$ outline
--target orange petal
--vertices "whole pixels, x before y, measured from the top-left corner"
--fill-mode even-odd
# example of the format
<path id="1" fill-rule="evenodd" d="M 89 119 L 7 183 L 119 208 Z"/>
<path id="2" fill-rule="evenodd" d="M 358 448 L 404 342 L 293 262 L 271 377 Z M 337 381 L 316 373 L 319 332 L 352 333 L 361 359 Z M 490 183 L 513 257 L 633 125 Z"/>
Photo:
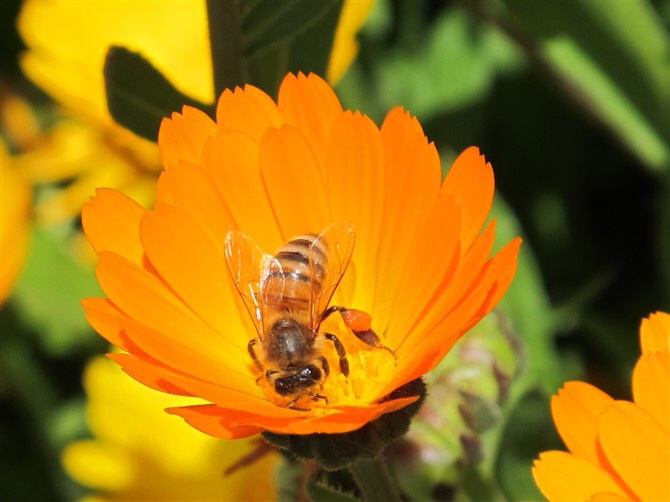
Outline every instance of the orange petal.
<path id="1" fill-rule="evenodd" d="M 243 410 L 248 409 L 260 410 L 257 412 L 268 414 L 278 411 L 277 415 L 281 416 L 282 410 L 267 401 L 263 396 L 250 394 L 225 385 L 212 382 L 207 382 L 164 365 L 147 362 L 144 357 L 133 354 L 109 354 L 108 356 L 117 362 L 126 373 L 143 384 L 158 390 L 184 395 L 196 396 L 219 405 Z M 177 393 L 167 389 L 178 389 Z"/>
<path id="2" fill-rule="evenodd" d="M 495 233 L 495 220 L 492 220 L 475 240 L 469 248 L 461 248 L 463 255 L 454 276 L 446 278 L 446 283 L 443 287 L 440 300 L 440 308 L 434 308 L 433 312 L 439 313 L 452 310 L 470 294 L 472 290 L 478 286 L 486 267 L 493 244 Z M 461 246 L 465 245 L 462 240 Z"/>
<path id="3" fill-rule="evenodd" d="M 175 407 L 165 409 L 168 413 L 182 417 L 189 425 L 202 432 L 211 436 L 227 439 L 236 439 L 248 437 L 264 431 L 262 427 L 251 425 L 244 425 L 244 414 L 237 415 L 240 424 L 230 422 L 230 411 L 213 405 L 196 405 L 187 407 Z"/>
<path id="4" fill-rule="evenodd" d="M 381 134 L 385 166 L 384 206 L 382 228 L 392 229 L 393 238 L 381 238 L 375 267 L 381 272 L 373 294 L 371 314 L 376 321 L 388 320 L 388 325 L 376 325 L 376 330 L 386 333 L 385 344 L 395 346 L 409 331 L 409 327 L 426 305 L 436 286 L 435 281 L 439 279 L 440 270 L 431 270 L 432 265 L 423 265 L 424 260 L 438 256 L 438 267 L 449 266 L 451 250 L 458 248 L 458 241 L 452 237 L 460 234 L 458 211 L 453 204 L 453 198 L 449 197 L 438 200 L 440 181 L 440 164 L 434 145 L 429 144 L 417 120 L 398 107 L 389 112 L 381 128 Z M 407 284 L 412 284 L 413 295 L 407 295 Z M 429 284 L 425 287 L 417 285 L 415 281 Z"/>
<path id="5" fill-rule="evenodd" d="M 439 199 L 422 225 L 418 228 L 419 232 L 404 247 L 411 252 L 399 265 L 392 265 L 401 269 L 402 273 L 395 288 L 395 301 L 390 306 L 386 315 L 390 318 L 387 334 L 387 343 L 397 351 L 399 357 L 403 357 L 402 352 L 406 348 L 413 348 L 424 335 L 426 331 L 415 327 L 426 321 L 426 316 L 440 308 L 446 301 L 444 284 L 454 273 L 459 264 L 461 252 L 458 239 L 453 236 L 460 234 L 460 214 L 458 208 L 453 205 L 453 197 L 447 196 Z M 396 256 L 392 255 L 388 258 L 389 262 Z"/>
<path id="6" fill-rule="evenodd" d="M 387 393 L 392 387 L 396 387 L 422 375 L 434 367 L 450 349 L 458 338 L 464 331 L 464 327 L 470 323 L 474 315 L 479 312 L 488 295 L 485 290 L 480 290 L 472 294 L 436 326 L 430 330 L 420 332 L 421 334 L 413 337 L 414 342 L 412 346 L 407 345 L 407 350 L 403 352 L 402 356 L 398 355 L 397 379 L 383 390 Z"/>
<path id="7" fill-rule="evenodd" d="M 207 139 L 217 134 L 217 127 L 210 117 L 198 109 L 185 105 L 182 109 L 182 114 L 174 112 L 170 118 L 164 118 L 159 129 L 158 142 L 162 164 L 166 170 L 182 161 L 196 162 L 200 160 L 203 147 Z"/>
<path id="8" fill-rule="evenodd" d="M 108 251 L 121 255 L 136 264 L 141 264 L 144 252 L 139 237 L 139 221 L 146 210 L 134 201 L 123 194 L 114 190 L 103 188 L 98 188 L 95 196 L 82 206 L 82 223 L 87 238 L 97 253 Z"/>
<path id="9" fill-rule="evenodd" d="M 480 291 L 476 305 L 472 303 L 472 295 L 484 273 L 494 236 L 494 226 L 492 221 L 466 252 L 465 256 L 457 263 L 457 267 L 448 268 L 436 290 L 437 293 L 429 304 L 424 307 L 426 315 L 418 315 L 411 331 L 416 333 L 404 340 L 402 344 L 408 344 L 409 351 L 415 351 L 422 347 L 427 350 L 435 344 L 425 344 L 421 341 L 431 333 L 440 333 L 438 344 L 453 343 L 451 336 L 462 327 L 454 324 L 455 318 L 464 323 L 477 311 L 485 300 L 487 294 Z M 459 315 L 454 315 L 455 309 L 464 302 L 468 302 L 469 312 L 468 317 L 463 317 L 463 309 Z M 449 340 L 441 330 L 437 330 L 437 325 L 447 323 L 456 329 L 449 329 Z M 451 270 L 456 270 L 452 275 Z"/>
<path id="10" fill-rule="evenodd" d="M 638 406 L 626 401 L 617 401 L 605 408 L 600 418 L 598 438 L 608 461 L 620 477 L 641 500 L 670 500 L 670 432 L 655 419 Z M 665 398 L 666 406 L 668 402 L 666 394 Z"/>
<path id="11" fill-rule="evenodd" d="M 644 318 L 641 323 L 640 334 L 641 350 L 642 354 L 646 354 L 654 352 L 661 352 L 666 353 L 670 352 L 670 314 L 663 312 L 657 312 L 650 315 L 649 318 Z"/>
<path id="12" fill-rule="evenodd" d="M 131 355 L 109 355 L 117 361 L 129 375 L 144 384 L 163 391 L 168 386 L 176 387 L 182 393 L 188 393 L 211 402 L 234 413 L 240 412 L 245 413 L 249 410 L 253 410 L 256 415 L 284 420 L 289 419 L 305 419 L 305 412 L 277 406 L 267 400 L 260 388 L 253 382 L 253 389 L 249 392 L 235 388 L 234 381 L 239 377 L 233 376 L 217 382 L 201 380 L 200 375 L 190 375 L 155 360 L 145 354 L 139 347 L 133 349 L 135 353 Z"/>
<path id="13" fill-rule="evenodd" d="M 641 407 L 655 418 L 659 423 L 664 425 L 666 429 L 670 431 L 670 353 L 651 352 L 641 356 L 635 366 L 632 378 L 632 388 L 635 403 Z"/>
<path id="14" fill-rule="evenodd" d="M 167 205 L 158 205 L 155 211 L 150 211 L 145 214 L 140 227 L 141 237 L 147 256 L 158 273 L 175 294 L 203 321 L 216 332 L 223 334 L 236 345 L 246 345 L 248 337 L 240 320 L 236 300 L 237 295 L 230 286 L 231 279 L 223 255 L 223 235 L 220 239 L 218 249 L 199 227 L 197 223 L 179 208 Z"/>
<path id="15" fill-rule="evenodd" d="M 122 334 L 122 321 L 126 316 L 119 310 L 106 298 L 99 298 L 92 297 L 82 300 L 81 304 L 85 310 L 87 320 L 95 330 L 112 344 L 124 350 L 129 350 Z"/>
<path id="16" fill-rule="evenodd" d="M 515 274 L 518 262 L 517 258 L 522 241 L 520 237 L 515 237 L 499 250 L 491 260 L 491 264 L 486 273 L 495 277 L 494 282 L 494 286 L 488 301 L 487 312 L 497 304 L 507 290 Z"/>
<path id="17" fill-rule="evenodd" d="M 325 165 L 328 143 L 332 127 L 336 119 L 342 112 L 342 107 L 336 95 L 329 85 L 320 77 L 312 73 L 307 76 L 301 73 L 297 75 L 289 74 L 283 80 L 279 90 L 278 99 L 278 108 L 287 124 L 295 126 L 306 135 L 320 164 Z"/>
<path id="18" fill-rule="evenodd" d="M 192 393 L 180 388 L 162 377 L 155 374 L 152 370 L 154 366 L 143 362 L 140 358 L 132 354 L 124 353 L 111 353 L 106 356 L 113 360 L 130 376 L 142 384 L 159 391 L 177 395 L 188 396 L 193 396 Z"/>
<path id="19" fill-rule="evenodd" d="M 156 206 L 163 202 L 178 207 L 192 218 L 207 235 L 217 249 L 223 250 L 223 243 L 227 231 L 234 227 L 234 220 L 211 177 L 198 167 L 183 162 L 172 167 L 169 172 L 164 172 L 161 177 L 161 196 L 158 200 Z M 169 196 L 165 201 L 167 192 Z"/>
<path id="20" fill-rule="evenodd" d="M 216 119 L 218 127 L 223 130 L 233 130 L 241 132 L 247 136 L 257 145 L 265 131 L 271 127 L 278 127 L 283 123 L 283 119 L 274 102 L 267 94 L 255 86 L 248 84 L 243 89 L 235 88 L 233 92 L 228 89 L 224 90 L 218 101 L 216 113 Z"/>
<path id="21" fill-rule="evenodd" d="M 271 129 L 262 138 L 260 148 L 260 169 L 267 194 L 282 232 L 282 238 L 285 242 L 298 235 L 306 233 L 318 233 L 331 222 L 330 212 L 326 202 L 326 194 L 322 174 L 317 164 L 311 146 L 301 132 L 293 127 L 285 125 L 280 130 Z"/>
<path id="22" fill-rule="evenodd" d="M 393 400 L 367 406 L 359 406 L 355 407 L 351 406 L 334 408 L 337 412 L 315 417 L 307 420 L 291 423 L 283 432 L 290 434 L 309 434 L 314 432 L 337 433 L 344 433 L 353 431 L 378 418 L 384 414 L 399 410 L 416 401 L 417 397 L 411 397 Z"/>
<path id="23" fill-rule="evenodd" d="M 364 407 L 349 407 L 316 417 L 305 412 L 296 412 L 292 409 L 293 416 L 267 415 L 261 415 L 255 408 L 253 412 L 240 409 L 232 409 L 210 405 L 170 408 L 168 412 L 182 417 L 192 426 L 206 433 L 217 437 L 232 438 L 245 437 L 266 430 L 282 434 L 338 433 L 350 432 L 357 429 L 385 413 L 401 409 L 417 399 L 415 397 L 402 399 Z"/>
<path id="24" fill-rule="evenodd" d="M 612 398 L 597 388 L 587 383 L 576 381 L 571 381 L 566 383 L 551 400 L 551 410 L 555 425 L 559 434 L 568 448 L 573 454 L 594 464 L 602 463 L 597 446 L 598 420 L 604 409 L 613 402 Z"/>
<path id="25" fill-rule="evenodd" d="M 597 493 L 604 492 L 610 492 L 616 495 L 626 497 L 627 495 L 617 484 L 608 472 L 586 460 L 563 451 L 548 451 L 540 454 L 539 460 L 534 461 L 532 473 L 537 485 L 545 497 L 552 501 L 560 501 L 571 502 L 588 499 Z"/>
<path id="26" fill-rule="evenodd" d="M 206 145 L 201 166 L 214 182 L 232 217 L 237 228 L 241 229 L 253 239 L 262 249 L 272 252 L 284 242 L 282 237 L 260 173 L 259 162 L 259 147 L 246 134 L 233 131 L 221 133 Z"/>
<path id="27" fill-rule="evenodd" d="M 237 361 L 229 361 L 225 354 L 212 353 L 204 357 L 199 353 L 174 342 L 160 333 L 127 318 L 123 324 L 124 332 L 129 340 L 130 351 L 137 356 L 155 366 L 160 366 L 185 375 L 190 375 L 204 383 L 212 382 L 219 389 L 226 389 L 256 397 L 263 397 L 260 389 L 255 383 L 249 362 L 243 371 L 236 368 Z M 210 400 L 215 400 L 215 397 L 195 392 L 191 387 L 184 387 L 185 383 L 177 383 L 175 375 L 165 379 L 188 391 Z"/>
<path id="28" fill-rule="evenodd" d="M 353 307 L 369 312 L 374 308 L 373 299 L 368 291 L 374 291 L 380 274 L 377 265 L 378 248 L 384 232 L 390 231 L 383 226 L 384 191 L 379 189 L 384 186 L 384 176 L 383 155 L 379 130 L 369 118 L 356 113 L 345 112 L 339 117 L 334 126 L 328 150 L 328 164 L 325 184 L 333 221 L 347 221 L 355 228 L 356 242 L 352 262 L 356 277 L 356 284 L 362 284 L 364 289 L 356 299 Z"/>
<path id="29" fill-rule="evenodd" d="M 493 198 L 494 190 L 494 179 L 491 165 L 487 163 L 477 147 L 469 147 L 458 156 L 447 173 L 443 184 L 441 194 L 451 194 L 456 200 L 457 205 L 461 207 L 462 217 L 462 229 L 461 238 L 464 248 L 468 247 L 478 234 L 488 215 Z"/>
<path id="30" fill-rule="evenodd" d="M 432 358 L 424 358 L 428 370 L 435 366 L 445 355 L 454 341 L 477 324 L 494 306 L 507 289 L 516 269 L 516 258 L 521 240 L 517 238 L 509 242 L 498 251 L 485 267 L 485 271 L 480 280 L 475 290 L 469 295 L 468 299 L 446 317 L 434 328 L 434 332 L 439 332 L 443 330 L 447 333 L 446 337 L 441 336 L 439 340 L 427 342 L 438 348 Z M 456 333 L 450 333 L 448 326 L 457 327 Z"/>
<path id="31" fill-rule="evenodd" d="M 177 357 L 180 351 L 198 355 L 205 360 L 213 360 L 245 373 L 248 359 L 245 340 L 230 340 L 209 328 L 201 321 L 156 277 L 119 256 L 109 253 L 100 253 L 97 271 L 98 281 L 111 302 L 127 316 L 146 326 L 150 326 L 162 336 L 164 343 L 173 345 Z"/>

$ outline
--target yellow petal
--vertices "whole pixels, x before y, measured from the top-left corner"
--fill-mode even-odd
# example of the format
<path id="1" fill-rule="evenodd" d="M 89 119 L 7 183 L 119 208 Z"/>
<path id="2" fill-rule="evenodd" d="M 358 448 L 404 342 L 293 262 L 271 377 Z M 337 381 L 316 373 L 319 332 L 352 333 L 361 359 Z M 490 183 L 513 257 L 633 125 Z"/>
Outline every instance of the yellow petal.
<path id="1" fill-rule="evenodd" d="M 18 275 L 24 260 L 28 242 L 30 192 L 28 184 L 16 175 L 10 163 L 10 159 L 5 149 L 4 142 L 0 140 L 0 306 L 9 295 L 14 282 Z"/>
<path id="2" fill-rule="evenodd" d="M 670 352 L 670 314 L 663 312 L 657 312 L 650 315 L 649 318 L 644 318 L 641 323 L 640 331 L 641 353 L 646 354 L 656 352 L 662 352 L 666 353 Z"/>
<path id="3" fill-rule="evenodd" d="M 120 500 L 216 500 L 224 494 L 234 500 L 269 500 L 274 498 L 274 480 L 272 474 L 278 458 L 274 455 L 270 455 L 228 476 L 223 475 L 223 470 L 255 447 L 253 440 L 226 442 L 204 435 L 183 425 L 182 421 L 163 412 L 163 408 L 198 402 L 190 398 L 177 397 L 148 389 L 129 378 L 113 362 L 97 357 L 86 367 L 85 384 L 89 399 L 88 414 L 95 436 L 93 440 L 75 443 L 66 449 L 63 456 L 66 468 L 71 475 L 85 485 L 102 490 L 105 499 Z"/>
<path id="4" fill-rule="evenodd" d="M 641 356 L 635 366 L 632 379 L 632 388 L 635 403 L 646 411 L 668 430 L 670 431 L 670 353 L 651 352 Z"/>
<path id="5" fill-rule="evenodd" d="M 599 440 L 608 461 L 619 476 L 641 500 L 670 500 L 670 432 L 640 407 L 627 401 L 616 401 L 604 410 L 599 421 Z"/>
<path id="6" fill-rule="evenodd" d="M 587 383 L 576 381 L 571 381 L 564 384 L 563 388 L 559 389 L 558 394 L 552 397 L 551 404 L 552 415 L 559 434 L 568 448 L 573 454 L 594 464 L 600 463 L 600 456 L 597 445 L 598 431 L 598 420 L 604 409 L 613 402 L 612 398 L 597 388 Z"/>
<path id="7" fill-rule="evenodd" d="M 618 485 L 608 472 L 586 460 L 563 451 L 548 451 L 540 454 L 539 460 L 535 460 L 532 469 L 532 473 L 537 485 L 545 497 L 553 502 L 565 501 L 570 502 L 587 500 L 594 495 L 601 492 L 609 492 L 626 498 L 626 493 Z"/>
<path id="8" fill-rule="evenodd" d="M 125 451 L 113 445 L 93 440 L 83 440 L 68 444 L 62 455 L 62 462 L 69 475 L 82 484 L 87 486 L 105 490 L 123 490 L 131 485 L 135 475 L 133 461 Z"/>
<path id="9" fill-rule="evenodd" d="M 593 495 L 589 500 L 589 502 L 628 502 L 632 498 L 621 495 L 609 492 L 601 492 Z"/>
<path id="10" fill-rule="evenodd" d="M 22 59 L 22 66 L 31 79 L 68 107 L 109 123 L 104 88 L 102 71 L 107 50 L 112 45 L 119 45 L 142 54 L 180 90 L 204 102 L 213 102 L 212 73 L 204 2 L 72 2 L 65 0 L 42 1 L 30 0 L 24 3 L 18 21 L 18 28 L 28 48 Z M 61 29 L 64 25 L 77 29 Z"/>
<path id="11" fill-rule="evenodd" d="M 342 7 L 336 30 L 327 70 L 327 78 L 332 83 L 336 83 L 349 66 L 356 55 L 358 51 L 358 43 L 356 39 L 356 33 L 364 23 L 376 1 L 374 0 L 345 0 Z"/>

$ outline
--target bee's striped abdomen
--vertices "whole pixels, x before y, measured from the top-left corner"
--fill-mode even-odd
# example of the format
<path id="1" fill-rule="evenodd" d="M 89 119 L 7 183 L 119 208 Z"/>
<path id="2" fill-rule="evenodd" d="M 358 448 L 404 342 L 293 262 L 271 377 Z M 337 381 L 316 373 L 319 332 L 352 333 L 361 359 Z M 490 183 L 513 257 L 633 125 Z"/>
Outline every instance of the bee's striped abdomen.
<path id="1" fill-rule="evenodd" d="M 275 256 L 281 267 L 269 270 L 265 292 L 266 300 L 278 307 L 283 306 L 304 309 L 309 308 L 313 298 L 319 296 L 322 286 L 323 277 L 327 260 L 325 244 L 317 240 L 317 236 L 312 234 L 305 234 L 292 239 L 280 247 Z"/>

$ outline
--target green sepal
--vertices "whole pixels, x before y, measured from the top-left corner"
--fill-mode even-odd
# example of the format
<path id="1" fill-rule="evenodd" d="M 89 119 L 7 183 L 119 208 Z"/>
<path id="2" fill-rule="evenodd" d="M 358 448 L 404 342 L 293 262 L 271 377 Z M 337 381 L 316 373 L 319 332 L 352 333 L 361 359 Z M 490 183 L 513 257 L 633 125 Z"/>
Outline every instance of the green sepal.
<path id="1" fill-rule="evenodd" d="M 322 502 L 358 502 L 360 499 L 350 494 L 331 487 L 327 484 L 322 482 L 316 482 L 307 486 L 307 491 L 311 501 L 312 500 Z"/>
<path id="2" fill-rule="evenodd" d="M 189 105 L 208 112 L 208 106 L 178 91 L 161 72 L 140 54 L 119 46 L 111 46 L 107 53 L 103 71 L 108 109 L 115 121 L 142 137 L 156 142 L 159 127 L 162 120 L 173 112 L 182 110 L 183 105 Z"/>
<path id="3" fill-rule="evenodd" d="M 423 380 L 419 378 L 408 383 L 397 389 L 387 396 L 385 401 L 414 396 L 418 396 L 417 400 L 409 405 L 394 412 L 388 413 L 352 432 L 331 434 L 323 433 L 318 433 L 306 435 L 286 435 L 267 432 L 263 433 L 264 438 L 269 442 L 279 448 L 286 451 L 293 457 L 299 459 L 315 459 L 321 467 L 327 470 L 335 470 L 345 468 L 361 457 L 372 458 L 377 457 L 387 445 L 402 438 L 408 431 L 412 418 L 418 411 L 426 395 L 426 387 Z"/>

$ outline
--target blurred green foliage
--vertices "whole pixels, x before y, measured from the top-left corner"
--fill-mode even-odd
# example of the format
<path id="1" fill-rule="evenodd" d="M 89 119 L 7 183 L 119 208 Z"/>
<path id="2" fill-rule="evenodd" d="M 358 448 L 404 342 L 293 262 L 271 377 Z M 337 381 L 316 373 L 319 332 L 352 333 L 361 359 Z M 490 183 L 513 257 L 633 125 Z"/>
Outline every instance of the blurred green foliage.
<path id="1" fill-rule="evenodd" d="M 487 468 L 498 482 L 498 494 L 515 501 L 538 496 L 530 476 L 530 463 L 540 450 L 561 446 L 552 430 L 547 398 L 566 378 L 585 378 L 615 396 L 630 397 L 629 374 L 638 352 L 637 329 L 640 319 L 655 310 L 670 310 L 670 3 L 662 1 L 610 2 L 575 0 L 571 2 L 392 0 L 379 2 L 359 36 L 360 56 L 336 88 L 345 107 L 362 110 L 379 122 L 390 107 L 400 104 L 417 116 L 442 155 L 444 170 L 460 149 L 475 143 L 494 166 L 498 195 L 492 211 L 498 222 L 498 242 L 520 234 L 525 237 L 516 278 L 499 308 L 523 349 L 523 364 L 496 439 L 498 455 Z M 105 351 L 103 342 L 86 325 L 78 300 L 98 293 L 92 270 L 74 259 L 65 242 L 80 226 L 77 220 L 60 232 L 34 230 L 28 259 L 11 298 L 2 309 L 0 345 L 0 500 L 69 500 L 81 492 L 62 472 L 57 454 L 67 441 L 86 434 L 82 411 L 81 370 L 88 356 Z M 230 74 L 215 64 L 215 82 L 249 79 L 272 93 L 285 69 L 322 71 L 339 9 L 339 2 L 313 2 L 313 10 L 301 11 L 298 2 L 286 2 L 286 11 L 275 13 L 272 2 L 261 2 L 241 20 L 243 64 Z M 1 3 L 1 80 L 28 87 L 18 72 L 16 58 L 22 47 L 13 24 L 21 2 L 14 0 Z M 172 109 L 174 100 L 152 111 L 153 120 Z M 479 472 L 473 470 L 463 482 L 476 485 Z M 436 490 L 436 498 L 454 493 Z"/>

